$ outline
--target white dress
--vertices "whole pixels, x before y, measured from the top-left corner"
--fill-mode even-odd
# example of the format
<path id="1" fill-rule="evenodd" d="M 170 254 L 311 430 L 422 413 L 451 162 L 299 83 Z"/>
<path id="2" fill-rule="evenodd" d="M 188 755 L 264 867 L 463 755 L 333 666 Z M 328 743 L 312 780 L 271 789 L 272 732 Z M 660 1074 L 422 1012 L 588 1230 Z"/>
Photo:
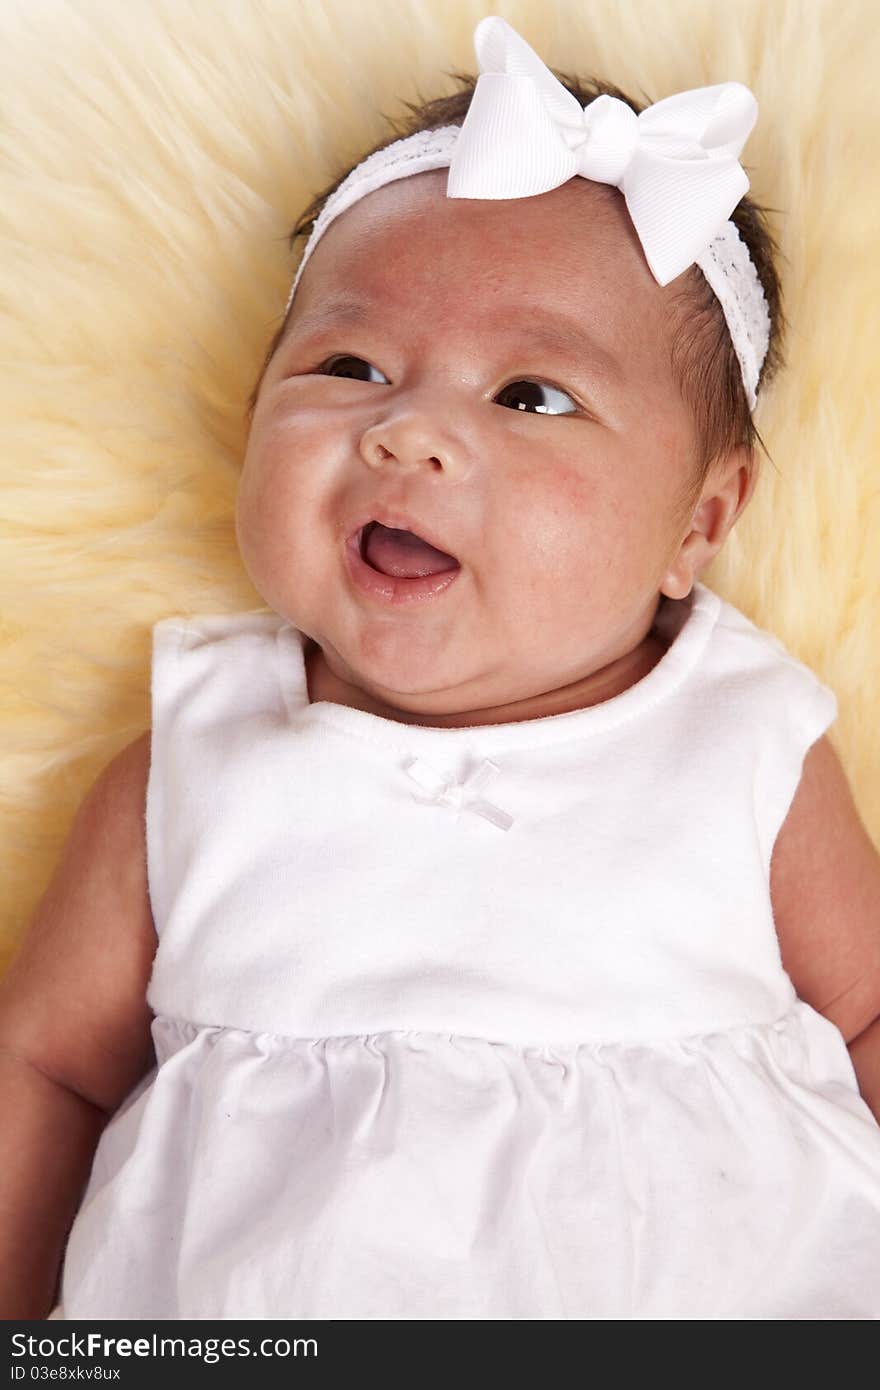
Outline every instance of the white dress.
<path id="1" fill-rule="evenodd" d="M 448 729 L 405 724 L 307 696 L 303 635 L 271 612 L 166 619 L 154 627 L 152 761 L 146 807 L 149 886 L 159 943 L 148 990 L 157 1063 L 104 1130 L 66 1252 L 58 1316 L 70 1319 L 874 1319 L 880 1316 L 880 1128 L 863 1098 L 841 1031 L 797 996 L 781 961 L 768 888 L 771 851 L 796 789 L 805 752 L 837 715 L 836 695 L 775 639 L 699 582 L 686 600 L 664 602 L 658 620 L 670 645 L 656 666 L 632 688 L 594 707 L 516 723 Z"/>

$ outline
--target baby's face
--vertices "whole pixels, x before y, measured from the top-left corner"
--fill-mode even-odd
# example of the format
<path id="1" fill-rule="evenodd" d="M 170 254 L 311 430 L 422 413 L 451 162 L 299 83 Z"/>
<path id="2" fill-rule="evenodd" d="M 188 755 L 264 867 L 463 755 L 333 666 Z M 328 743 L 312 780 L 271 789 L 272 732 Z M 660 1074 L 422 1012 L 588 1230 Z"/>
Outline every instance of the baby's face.
<path id="1" fill-rule="evenodd" d="M 673 384 L 663 290 L 652 278 L 618 192 L 578 178 L 539 197 L 495 201 L 446 198 L 444 168 L 393 182 L 362 199 L 335 220 L 315 248 L 298 287 L 291 324 L 265 375 L 255 410 L 237 501 L 236 530 L 245 567 L 267 604 L 316 641 L 325 697 L 412 722 L 463 724 L 528 718 L 605 699 L 643 675 L 659 596 L 686 596 L 695 576 L 678 554 L 694 508 L 683 510 L 694 470 L 694 421 Z M 362 592 L 349 575 L 345 555 L 347 537 L 375 505 L 416 518 L 461 565 L 454 582 L 428 601 L 393 604 Z"/>

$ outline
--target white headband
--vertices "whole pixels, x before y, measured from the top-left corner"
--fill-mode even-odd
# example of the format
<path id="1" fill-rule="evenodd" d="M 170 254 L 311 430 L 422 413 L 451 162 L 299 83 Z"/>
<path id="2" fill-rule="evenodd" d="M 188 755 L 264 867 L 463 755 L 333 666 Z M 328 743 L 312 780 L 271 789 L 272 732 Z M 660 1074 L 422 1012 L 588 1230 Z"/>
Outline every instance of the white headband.
<path id="1" fill-rule="evenodd" d="M 504 18 L 489 15 L 477 24 L 473 39 L 480 72 L 463 124 L 414 133 L 364 158 L 327 200 L 308 238 L 287 303 L 288 310 L 309 256 L 330 223 L 360 198 L 395 179 L 448 166 L 446 193 L 449 197 L 492 199 L 527 197 L 551 190 L 577 175 L 620 188 L 654 280 L 663 286 L 696 263 L 720 302 L 738 358 L 750 410 L 755 409 L 759 376 L 769 343 L 770 321 L 766 298 L 747 248 L 729 217 L 750 184 L 737 158 L 757 119 L 757 103 L 749 88 L 732 81 L 671 95 L 637 114 L 621 99 L 601 94 L 584 109 Z"/>

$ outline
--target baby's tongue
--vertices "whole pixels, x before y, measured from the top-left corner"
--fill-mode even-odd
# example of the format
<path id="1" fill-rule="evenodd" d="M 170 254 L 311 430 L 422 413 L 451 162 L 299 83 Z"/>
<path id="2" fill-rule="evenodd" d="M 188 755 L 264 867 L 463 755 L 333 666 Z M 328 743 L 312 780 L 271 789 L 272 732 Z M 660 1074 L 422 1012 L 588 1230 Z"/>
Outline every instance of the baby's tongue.
<path id="1" fill-rule="evenodd" d="M 459 567 L 455 558 L 435 548 L 409 531 L 389 528 L 377 523 L 372 528 L 368 536 L 365 548 L 366 557 L 372 566 L 385 574 L 397 578 L 427 576 Z"/>

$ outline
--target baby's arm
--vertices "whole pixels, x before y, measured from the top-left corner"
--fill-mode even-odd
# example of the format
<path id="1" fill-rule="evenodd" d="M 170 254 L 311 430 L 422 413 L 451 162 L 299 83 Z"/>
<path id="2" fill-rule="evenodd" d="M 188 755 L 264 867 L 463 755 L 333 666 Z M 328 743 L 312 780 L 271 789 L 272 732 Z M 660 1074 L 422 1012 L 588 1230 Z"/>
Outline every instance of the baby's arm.
<path id="1" fill-rule="evenodd" d="M 155 1062 L 150 1029 L 152 1015 L 145 998 L 156 942 L 147 886 L 144 811 L 150 752 L 150 731 L 120 752 L 102 772 L 77 811 L 63 854 L 17 955 L 0 985 L 0 1113 L 3 1117 L 0 1145 L 0 1318 L 46 1318 L 58 1296 L 58 1278 L 67 1234 L 82 1198 L 101 1131 L 125 1097 Z"/>
<path id="2" fill-rule="evenodd" d="M 880 1124 L 880 857 L 861 821 L 844 772 L 827 734 L 813 744 L 805 759 L 800 783 L 774 847 L 771 863 L 771 898 L 783 963 L 798 995 L 837 1026 L 848 1046 L 862 1096 Z"/>

